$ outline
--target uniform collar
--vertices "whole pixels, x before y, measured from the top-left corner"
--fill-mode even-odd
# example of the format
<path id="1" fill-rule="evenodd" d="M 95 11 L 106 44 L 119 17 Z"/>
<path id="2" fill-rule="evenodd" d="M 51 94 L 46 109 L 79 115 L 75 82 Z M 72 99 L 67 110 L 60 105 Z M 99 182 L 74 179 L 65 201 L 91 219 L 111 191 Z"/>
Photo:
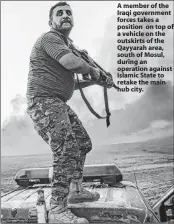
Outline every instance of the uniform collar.
<path id="1" fill-rule="evenodd" d="M 65 37 L 62 33 L 58 31 L 53 28 L 51 28 L 50 31 L 52 31 L 58 34 L 64 38 L 68 39 L 70 42 L 74 42 L 73 41 L 71 38 L 67 37 Z"/>

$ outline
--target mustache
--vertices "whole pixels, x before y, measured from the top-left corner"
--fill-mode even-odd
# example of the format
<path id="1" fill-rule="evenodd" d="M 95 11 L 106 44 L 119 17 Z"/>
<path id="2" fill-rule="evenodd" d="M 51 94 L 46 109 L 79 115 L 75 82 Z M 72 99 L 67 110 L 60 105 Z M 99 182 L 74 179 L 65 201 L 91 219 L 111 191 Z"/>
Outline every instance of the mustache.
<path id="1" fill-rule="evenodd" d="M 68 18 L 66 18 L 61 21 L 61 25 L 66 22 L 69 22 L 72 26 L 72 21 Z"/>

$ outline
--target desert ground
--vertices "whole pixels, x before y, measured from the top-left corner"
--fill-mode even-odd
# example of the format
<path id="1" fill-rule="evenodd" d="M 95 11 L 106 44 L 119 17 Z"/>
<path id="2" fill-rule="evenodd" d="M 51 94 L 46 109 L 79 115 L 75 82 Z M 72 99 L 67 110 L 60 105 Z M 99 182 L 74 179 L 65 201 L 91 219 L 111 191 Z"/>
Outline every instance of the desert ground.
<path id="1" fill-rule="evenodd" d="M 123 175 L 123 180 L 129 180 L 135 182 L 134 172 L 136 177 L 138 185 L 144 195 L 151 205 L 158 199 L 162 196 L 164 192 L 168 190 L 174 183 L 173 172 L 173 164 L 174 160 L 173 153 L 173 137 L 169 137 L 167 138 L 157 139 L 144 142 L 129 143 L 121 144 L 114 144 L 98 146 L 94 146 L 92 151 L 87 155 L 86 164 L 108 164 L 114 163 L 118 165 Z M 46 155 L 38 155 L 1 157 L 1 193 L 4 193 L 16 188 L 18 188 L 13 178 L 17 171 L 22 168 L 33 167 L 42 167 L 51 166 L 52 162 L 51 154 Z"/>

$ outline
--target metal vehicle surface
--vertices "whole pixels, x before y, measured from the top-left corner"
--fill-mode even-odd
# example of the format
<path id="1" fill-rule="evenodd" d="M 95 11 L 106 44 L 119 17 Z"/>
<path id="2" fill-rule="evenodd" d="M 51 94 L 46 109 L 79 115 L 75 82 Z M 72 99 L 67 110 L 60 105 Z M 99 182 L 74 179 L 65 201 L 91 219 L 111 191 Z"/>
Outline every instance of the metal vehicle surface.
<path id="1" fill-rule="evenodd" d="M 158 223 L 167 222 L 167 212 L 166 217 L 160 212 L 165 210 L 165 196 L 154 205 L 153 210 L 149 205 L 136 185 L 128 181 L 124 181 L 121 173 L 118 167 L 114 164 L 91 165 L 85 166 L 84 173 L 83 186 L 90 191 L 97 191 L 100 195 L 100 199 L 95 202 L 91 202 L 72 204 L 68 205 L 71 210 L 78 216 L 87 218 L 90 223 Z M 51 189 L 50 185 L 52 174 L 52 167 L 47 167 L 45 168 L 35 168 L 19 170 L 14 178 L 19 186 L 19 188 L 5 194 L 1 197 L 1 223 L 48 223 L 48 213 L 50 208 L 49 204 L 49 200 L 51 196 Z M 171 189 L 167 196 L 167 200 L 174 194 L 174 190 Z M 164 210 L 161 209 L 160 205 L 164 205 Z"/>

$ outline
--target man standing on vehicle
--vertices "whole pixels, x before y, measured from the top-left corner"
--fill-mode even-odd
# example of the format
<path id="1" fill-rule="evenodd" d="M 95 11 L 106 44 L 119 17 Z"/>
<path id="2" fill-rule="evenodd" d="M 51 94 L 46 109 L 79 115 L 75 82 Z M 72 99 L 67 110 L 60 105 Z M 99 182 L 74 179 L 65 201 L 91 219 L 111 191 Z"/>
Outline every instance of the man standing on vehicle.
<path id="1" fill-rule="evenodd" d="M 70 32 L 74 24 L 72 11 L 69 5 L 65 2 L 59 2 L 50 9 L 49 19 L 49 23 L 51 30 L 39 37 L 34 46 L 30 58 L 30 65 L 27 88 L 27 98 L 28 106 L 27 111 L 34 123 L 34 127 L 42 138 L 48 143 L 52 150 L 53 154 L 53 167 L 52 190 L 50 205 L 51 208 L 49 218 L 49 223 L 89 223 L 86 219 L 75 216 L 71 211 L 67 209 L 67 203 L 75 203 L 87 201 L 96 201 L 100 197 L 98 193 L 92 193 L 86 190 L 81 186 L 83 175 L 83 171 L 86 155 L 92 148 L 91 141 L 81 122 L 75 113 L 66 103 L 72 96 L 77 84 L 74 78 L 74 73 L 86 74 L 90 74 L 95 82 L 87 81 L 81 82 L 82 88 L 95 84 L 100 76 L 99 70 L 90 66 L 82 59 L 74 55 L 70 49 L 71 41 L 69 37 Z"/>

